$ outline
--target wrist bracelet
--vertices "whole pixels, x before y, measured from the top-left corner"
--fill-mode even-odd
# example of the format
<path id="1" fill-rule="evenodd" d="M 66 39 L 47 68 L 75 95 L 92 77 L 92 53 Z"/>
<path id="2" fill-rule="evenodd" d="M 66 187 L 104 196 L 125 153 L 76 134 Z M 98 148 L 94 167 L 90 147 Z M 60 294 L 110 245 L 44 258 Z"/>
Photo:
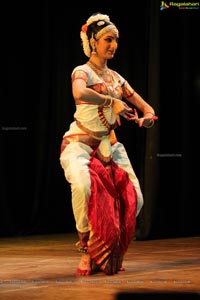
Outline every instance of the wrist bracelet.
<path id="1" fill-rule="evenodd" d="M 100 106 L 104 106 L 106 104 L 107 100 L 107 99 L 108 98 L 104 99 L 102 104 L 100 104 Z"/>
<path id="2" fill-rule="evenodd" d="M 154 123 L 154 120 L 152 119 L 144 119 L 142 126 L 146 128 L 150 128 L 153 127 Z"/>
<path id="3" fill-rule="evenodd" d="M 106 98 L 103 102 L 103 103 L 99 105 L 101 106 L 107 106 L 111 107 L 113 103 L 113 98 L 109 97 L 110 98 Z"/>
<path id="4" fill-rule="evenodd" d="M 107 99 L 111 102 L 107 105 L 110 107 L 112 106 L 113 102 L 113 98 L 109 98 Z"/>

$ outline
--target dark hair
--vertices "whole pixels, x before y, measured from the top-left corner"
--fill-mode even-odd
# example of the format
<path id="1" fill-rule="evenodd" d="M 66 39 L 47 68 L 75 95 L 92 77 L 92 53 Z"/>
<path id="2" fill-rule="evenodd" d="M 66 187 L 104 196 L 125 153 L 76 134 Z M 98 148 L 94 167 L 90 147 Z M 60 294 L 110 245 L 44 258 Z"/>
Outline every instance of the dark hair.
<path id="1" fill-rule="evenodd" d="M 95 38 L 97 33 L 103 28 L 107 26 L 113 24 L 110 22 L 106 21 L 103 19 L 99 19 L 99 20 L 92 23 L 88 26 L 87 33 L 87 34 L 89 41 L 93 34 L 94 39 Z M 91 15 L 94 16 L 100 14 L 102 15 L 102 13 L 98 12 L 95 13 Z M 100 23 L 103 22 L 102 24 Z"/>

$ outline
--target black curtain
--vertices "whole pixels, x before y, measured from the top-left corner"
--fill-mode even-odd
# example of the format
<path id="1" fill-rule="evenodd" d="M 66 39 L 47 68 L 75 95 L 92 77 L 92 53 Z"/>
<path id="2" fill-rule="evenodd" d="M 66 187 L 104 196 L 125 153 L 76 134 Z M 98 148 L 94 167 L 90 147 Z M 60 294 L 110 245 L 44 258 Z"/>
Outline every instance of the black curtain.
<path id="1" fill-rule="evenodd" d="M 0 120 L 1 124 L 0 139 L 1 144 L 0 151 L 1 168 L 0 175 L 0 235 L 4 236 L 72 232 L 76 230 L 71 205 L 71 192 L 59 163 L 60 145 L 64 133 L 73 119 L 74 103 L 71 92 L 70 74 L 73 68 L 87 60 L 83 53 L 79 35 L 81 26 L 91 14 L 98 11 L 108 14 L 120 31 L 119 47 L 115 57 L 108 65 L 120 72 L 142 96 L 153 105 L 160 119 L 152 129 L 146 130 L 124 120 L 117 130 L 118 139 L 124 143 L 131 161 L 140 181 L 144 196 L 145 204 L 138 218 L 136 235 L 138 239 L 159 238 L 171 236 L 194 235 L 199 234 L 197 185 L 195 183 L 194 168 L 197 164 L 196 128 L 197 128 L 196 108 L 200 93 L 199 48 L 198 44 L 199 10 L 182 11 L 171 7 L 162 11 L 158 0 L 131 4 L 125 2 L 117 4 L 102 1 L 98 4 L 88 2 L 79 8 L 70 6 L 61 1 L 10 2 L 4 5 L 3 10 L 2 57 L 2 95 Z"/>

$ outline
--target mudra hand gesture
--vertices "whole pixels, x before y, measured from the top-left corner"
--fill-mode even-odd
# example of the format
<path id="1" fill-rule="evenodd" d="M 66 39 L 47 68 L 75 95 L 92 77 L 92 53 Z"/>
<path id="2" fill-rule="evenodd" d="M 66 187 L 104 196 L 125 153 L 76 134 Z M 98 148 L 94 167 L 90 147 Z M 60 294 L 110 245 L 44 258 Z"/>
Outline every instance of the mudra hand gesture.
<path id="1" fill-rule="evenodd" d="M 154 124 L 154 120 L 157 120 L 158 118 L 158 117 L 154 115 L 154 114 L 150 112 L 146 112 L 143 117 L 139 117 L 136 109 L 134 109 L 134 118 L 133 118 L 135 122 L 136 123 L 140 126 L 138 127 L 143 127 L 141 126 L 148 128 L 152 127 Z"/>
<path id="2" fill-rule="evenodd" d="M 136 109 L 133 110 L 132 108 L 128 106 L 125 102 L 118 99 L 115 99 L 113 106 L 113 109 L 117 117 L 116 116 L 119 126 L 121 125 L 120 116 L 124 117 L 126 120 L 130 121 L 134 121 L 140 126 L 138 127 L 143 127 L 141 126 L 148 128 L 152 127 L 154 124 L 154 120 L 156 120 L 159 118 L 150 112 L 146 112 L 143 117 L 139 117 Z"/>

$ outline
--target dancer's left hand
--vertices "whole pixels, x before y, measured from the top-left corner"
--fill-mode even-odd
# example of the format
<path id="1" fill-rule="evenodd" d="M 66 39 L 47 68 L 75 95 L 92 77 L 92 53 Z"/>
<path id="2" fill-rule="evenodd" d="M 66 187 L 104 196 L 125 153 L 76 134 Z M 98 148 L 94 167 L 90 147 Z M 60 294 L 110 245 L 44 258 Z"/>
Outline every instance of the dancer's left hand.
<path id="1" fill-rule="evenodd" d="M 154 115 L 146 117 L 144 116 L 145 117 L 141 117 L 139 118 L 138 114 L 136 109 L 134 109 L 134 117 L 131 118 L 136 122 L 134 123 L 137 123 L 139 127 L 143 127 L 141 126 L 148 128 L 152 127 L 154 125 L 154 121 L 158 119 L 158 117 Z"/>

